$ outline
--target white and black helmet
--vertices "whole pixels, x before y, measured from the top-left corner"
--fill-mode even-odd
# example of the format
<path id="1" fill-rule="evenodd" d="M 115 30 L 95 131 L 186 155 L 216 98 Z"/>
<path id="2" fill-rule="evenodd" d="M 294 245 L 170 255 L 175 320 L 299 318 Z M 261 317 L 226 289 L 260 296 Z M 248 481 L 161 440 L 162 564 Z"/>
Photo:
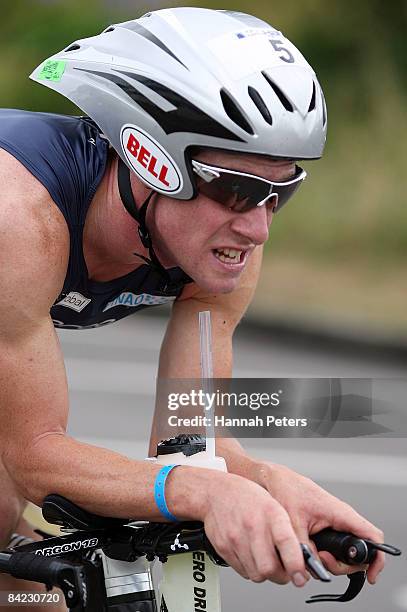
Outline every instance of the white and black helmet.
<path id="1" fill-rule="evenodd" d="M 99 35 L 77 41 L 44 62 L 32 74 L 30 78 L 59 92 L 71 100 L 95 121 L 126 164 L 143 182 L 156 191 L 180 199 L 189 199 L 196 194 L 188 148 L 194 146 L 268 155 L 276 158 L 299 159 L 316 159 L 322 155 L 326 137 L 326 109 L 323 93 L 313 70 L 295 46 L 279 31 L 260 19 L 240 12 L 194 8 L 173 8 L 151 12 L 138 19 L 110 26 Z"/>

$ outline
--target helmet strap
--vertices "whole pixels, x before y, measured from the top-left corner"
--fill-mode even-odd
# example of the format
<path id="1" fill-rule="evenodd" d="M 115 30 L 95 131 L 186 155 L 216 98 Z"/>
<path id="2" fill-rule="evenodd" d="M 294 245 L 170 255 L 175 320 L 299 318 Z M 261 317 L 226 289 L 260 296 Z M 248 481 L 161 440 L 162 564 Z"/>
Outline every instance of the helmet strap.
<path id="1" fill-rule="evenodd" d="M 149 250 L 150 260 L 141 254 L 133 253 L 139 257 L 155 269 L 165 280 L 167 285 L 171 283 L 170 276 L 159 260 L 153 248 L 150 234 L 146 224 L 146 215 L 148 205 L 152 197 L 155 192 L 152 190 L 138 211 L 131 187 L 130 170 L 119 156 L 118 165 L 118 186 L 121 199 L 127 211 L 138 223 L 138 232 L 143 246 Z"/>

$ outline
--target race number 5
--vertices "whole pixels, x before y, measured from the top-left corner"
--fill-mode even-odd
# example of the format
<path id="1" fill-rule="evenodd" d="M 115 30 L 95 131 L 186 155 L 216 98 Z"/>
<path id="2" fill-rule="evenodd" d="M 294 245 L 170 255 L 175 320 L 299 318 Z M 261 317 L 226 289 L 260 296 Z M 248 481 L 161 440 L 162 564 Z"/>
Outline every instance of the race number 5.
<path id="1" fill-rule="evenodd" d="M 288 63 L 294 63 L 295 61 L 294 57 L 293 56 L 289 50 L 283 45 L 282 41 L 270 39 L 270 43 L 273 47 L 276 52 L 282 52 L 282 54 L 278 57 L 283 61 L 284 61 Z"/>

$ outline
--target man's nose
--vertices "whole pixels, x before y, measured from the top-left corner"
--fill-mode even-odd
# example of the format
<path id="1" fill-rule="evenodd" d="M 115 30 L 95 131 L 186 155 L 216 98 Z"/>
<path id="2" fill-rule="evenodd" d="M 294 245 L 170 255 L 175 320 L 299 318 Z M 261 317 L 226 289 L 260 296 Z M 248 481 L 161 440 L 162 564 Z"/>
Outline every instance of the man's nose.
<path id="1" fill-rule="evenodd" d="M 267 241 L 269 234 L 269 229 L 272 219 L 272 212 L 271 207 L 264 205 L 252 209 L 243 213 L 236 213 L 236 214 L 232 222 L 232 229 L 236 232 L 248 239 L 255 245 L 260 245 Z"/>

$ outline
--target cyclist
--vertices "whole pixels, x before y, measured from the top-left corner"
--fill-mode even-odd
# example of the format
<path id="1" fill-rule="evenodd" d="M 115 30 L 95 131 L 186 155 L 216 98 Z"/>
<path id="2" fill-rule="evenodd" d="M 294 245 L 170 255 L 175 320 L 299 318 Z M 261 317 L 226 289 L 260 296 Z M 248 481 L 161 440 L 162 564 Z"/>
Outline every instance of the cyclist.
<path id="1" fill-rule="evenodd" d="M 2 415 L 1 538 L 3 547 L 17 526 L 24 498 L 40 505 L 46 493 L 60 493 L 95 514 L 163 520 L 152 493 L 158 469 L 153 463 L 131 460 L 113 452 L 78 442 L 67 435 L 68 395 L 63 360 L 54 328 L 82 329 L 107 324 L 148 306 L 173 301 L 172 313 L 160 355 L 159 376 L 170 378 L 199 378 L 198 310 L 211 309 L 214 332 L 214 375 L 223 379 L 231 376 L 233 332 L 253 296 L 273 213 L 281 208 L 306 176 L 295 161 L 321 157 L 326 133 L 326 105 L 315 73 L 294 45 L 267 23 L 244 13 L 180 7 L 149 13 L 141 18 L 107 28 L 102 34 L 76 42 L 37 67 L 31 78 L 69 97 L 87 114 L 82 118 L 11 110 L 0 111 L 0 223 L 2 268 L 0 298 L 0 320 Z M 180 466 L 169 474 L 165 491 L 167 513 L 179 519 L 201 519 L 215 548 L 239 574 L 256 582 L 265 580 L 302 586 L 308 578 L 298 542 L 309 543 L 309 534 L 328 526 L 382 542 L 383 534 L 349 506 L 290 469 L 250 458 L 235 440 L 218 440 L 217 451 L 227 459 L 228 474 Z M 357 570 L 338 564 L 328 553 L 319 554 L 334 575 Z M 373 584 L 384 563 L 382 553 L 369 568 L 368 579 Z"/>

